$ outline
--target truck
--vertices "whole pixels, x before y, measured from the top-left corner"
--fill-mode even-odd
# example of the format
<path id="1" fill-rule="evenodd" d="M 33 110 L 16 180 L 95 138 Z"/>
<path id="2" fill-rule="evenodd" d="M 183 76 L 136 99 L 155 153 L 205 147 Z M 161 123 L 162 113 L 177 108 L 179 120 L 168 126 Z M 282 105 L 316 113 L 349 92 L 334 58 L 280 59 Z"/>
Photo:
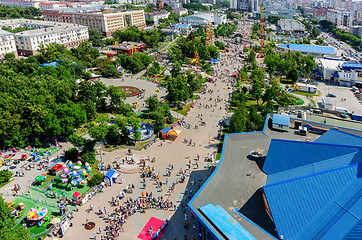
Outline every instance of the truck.
<path id="1" fill-rule="evenodd" d="M 341 113 L 344 113 L 348 114 L 350 112 L 346 111 L 348 110 L 342 107 L 335 107 L 335 111 L 337 111 Z"/>

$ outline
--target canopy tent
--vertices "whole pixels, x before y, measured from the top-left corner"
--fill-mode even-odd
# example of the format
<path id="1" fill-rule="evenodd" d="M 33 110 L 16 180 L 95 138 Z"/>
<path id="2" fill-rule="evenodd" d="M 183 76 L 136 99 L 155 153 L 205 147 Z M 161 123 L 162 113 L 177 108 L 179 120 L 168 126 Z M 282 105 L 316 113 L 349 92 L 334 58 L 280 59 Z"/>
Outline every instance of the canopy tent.
<path id="1" fill-rule="evenodd" d="M 114 183 L 115 183 L 116 180 L 119 174 L 114 170 L 112 169 L 110 169 L 106 174 L 103 179 L 104 182 L 110 186 Z"/>
<path id="2" fill-rule="evenodd" d="M 161 138 L 162 137 L 164 139 L 168 138 L 167 137 L 168 132 L 173 129 L 170 129 L 172 128 L 166 127 L 159 132 Z"/>
<path id="3" fill-rule="evenodd" d="M 182 130 L 173 129 L 171 130 L 166 134 L 169 136 L 171 135 L 175 136 L 179 136 L 181 134 Z"/>

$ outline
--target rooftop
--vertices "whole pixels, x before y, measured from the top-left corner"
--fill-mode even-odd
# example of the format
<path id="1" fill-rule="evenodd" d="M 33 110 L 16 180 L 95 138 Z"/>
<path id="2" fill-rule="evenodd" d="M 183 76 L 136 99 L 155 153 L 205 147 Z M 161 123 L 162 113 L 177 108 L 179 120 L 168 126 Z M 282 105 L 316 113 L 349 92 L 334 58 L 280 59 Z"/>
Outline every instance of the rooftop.
<path id="1" fill-rule="evenodd" d="M 342 69 L 346 70 L 361 69 L 362 69 L 362 63 L 356 63 L 348 62 L 344 62 L 342 65 Z"/>
<path id="2" fill-rule="evenodd" d="M 273 222 L 267 214 L 265 210 L 261 191 L 261 187 L 266 185 L 267 179 L 267 175 L 262 171 L 265 158 L 257 160 L 250 157 L 250 151 L 257 148 L 263 151 L 263 155 L 269 156 L 273 152 L 271 142 L 277 143 L 283 147 L 283 151 L 277 151 L 278 155 L 284 151 L 280 162 L 284 162 L 284 159 L 289 159 L 290 154 L 296 155 L 300 153 L 320 160 L 321 164 L 326 159 L 323 155 L 323 153 L 329 154 L 330 158 L 337 157 L 342 157 L 334 162 L 345 161 L 353 156 L 359 148 L 357 147 L 337 148 L 342 151 L 326 150 L 316 156 L 308 155 L 307 148 L 315 148 L 305 141 L 315 141 L 320 135 L 311 133 L 306 136 L 301 136 L 296 134 L 292 131 L 286 132 L 274 131 L 271 127 L 273 117 L 268 115 L 263 131 L 259 132 L 232 134 L 228 134 L 225 136 L 221 159 L 218 165 L 211 175 L 189 203 L 190 210 L 210 229 L 215 238 L 220 239 L 228 239 L 221 232 L 214 221 L 203 215 L 201 207 L 209 203 L 222 208 L 244 228 L 249 233 L 257 239 L 274 239 L 278 234 L 275 230 L 275 226 Z M 308 123 L 318 127 L 329 129 L 334 126 L 303 121 L 303 124 Z M 350 129 L 338 128 L 349 133 L 353 133 L 358 136 L 362 136 L 362 132 Z M 285 147 L 284 144 L 296 144 L 301 143 L 304 147 L 304 151 L 291 146 Z M 332 149 L 332 143 L 315 143 L 319 146 L 323 146 L 326 149 Z M 290 118 L 290 125 L 293 126 L 296 119 Z M 300 163 L 305 161 L 301 159 Z"/>
<path id="3" fill-rule="evenodd" d="M 0 37 L 3 36 L 12 35 L 14 34 L 7 31 L 0 29 Z"/>
<path id="4" fill-rule="evenodd" d="M 319 59 L 320 62 L 323 68 L 332 69 L 337 69 L 341 66 L 342 66 L 343 63 L 345 63 L 345 61 L 341 61 L 328 59 Z"/>
<path id="5" fill-rule="evenodd" d="M 312 52 L 324 54 L 336 54 L 336 53 L 333 47 L 317 46 L 311 45 L 293 44 L 289 43 L 287 44 L 278 44 L 277 46 L 281 48 L 286 48 L 292 50 L 299 51 Z"/>

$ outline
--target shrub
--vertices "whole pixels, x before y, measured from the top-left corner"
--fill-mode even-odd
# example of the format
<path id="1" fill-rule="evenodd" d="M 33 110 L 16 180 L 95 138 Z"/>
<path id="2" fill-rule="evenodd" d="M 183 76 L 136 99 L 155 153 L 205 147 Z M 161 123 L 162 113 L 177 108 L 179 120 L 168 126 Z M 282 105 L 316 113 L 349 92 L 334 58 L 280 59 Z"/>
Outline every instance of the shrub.
<path id="1" fill-rule="evenodd" d="M 71 148 L 65 151 L 65 160 L 69 160 L 76 161 L 78 158 L 78 150 L 74 147 L 72 148 Z"/>
<path id="2" fill-rule="evenodd" d="M 92 187 L 100 184 L 103 180 L 104 175 L 99 173 L 97 173 L 93 175 L 91 180 L 88 183 L 90 187 Z"/>
<path id="3" fill-rule="evenodd" d="M 1 170 L 0 173 L 0 184 L 8 182 L 12 176 L 12 173 L 8 170 Z"/>

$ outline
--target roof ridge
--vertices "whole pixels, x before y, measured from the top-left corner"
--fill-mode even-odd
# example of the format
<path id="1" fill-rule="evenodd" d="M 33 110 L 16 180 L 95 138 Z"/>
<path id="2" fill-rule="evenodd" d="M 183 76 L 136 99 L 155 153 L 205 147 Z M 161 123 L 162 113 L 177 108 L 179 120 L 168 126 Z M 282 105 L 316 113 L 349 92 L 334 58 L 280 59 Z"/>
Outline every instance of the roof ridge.
<path id="1" fill-rule="evenodd" d="M 357 163 L 353 164 L 341 167 L 331 169 L 320 172 L 307 175 L 306 175 L 299 177 L 283 181 L 267 185 L 264 186 L 263 189 L 266 188 L 271 187 L 282 184 L 295 181 L 298 180 L 310 177 L 327 173 L 329 172 L 341 170 L 347 168 L 354 167 L 360 164 L 361 164 L 362 167 L 362 163 Z M 326 161 L 330 159 L 325 160 Z M 314 164 L 316 163 L 311 163 Z M 349 154 L 351 154 L 350 152 Z M 345 155 L 347 155 L 346 153 Z M 343 156 L 342 154 L 341 156 Z"/>

